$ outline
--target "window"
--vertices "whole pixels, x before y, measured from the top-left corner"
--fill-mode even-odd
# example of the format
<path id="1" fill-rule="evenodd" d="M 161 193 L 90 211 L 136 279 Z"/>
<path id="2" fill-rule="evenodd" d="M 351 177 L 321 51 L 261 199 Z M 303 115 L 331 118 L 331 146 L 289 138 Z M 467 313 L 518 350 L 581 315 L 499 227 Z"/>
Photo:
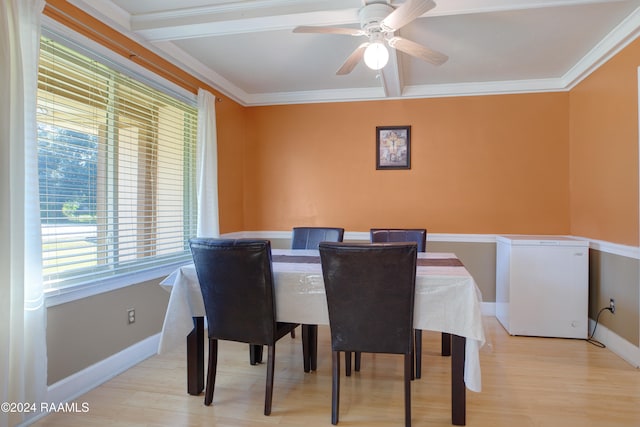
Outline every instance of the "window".
<path id="1" fill-rule="evenodd" d="M 39 182 L 43 247 L 43 278 L 47 289 L 64 288 L 122 274 L 155 268 L 169 263 L 184 262 L 191 258 L 187 240 L 195 235 L 196 223 L 195 160 L 197 123 L 197 108 L 70 49 L 56 41 L 42 37 L 38 83 L 38 106 Z"/>

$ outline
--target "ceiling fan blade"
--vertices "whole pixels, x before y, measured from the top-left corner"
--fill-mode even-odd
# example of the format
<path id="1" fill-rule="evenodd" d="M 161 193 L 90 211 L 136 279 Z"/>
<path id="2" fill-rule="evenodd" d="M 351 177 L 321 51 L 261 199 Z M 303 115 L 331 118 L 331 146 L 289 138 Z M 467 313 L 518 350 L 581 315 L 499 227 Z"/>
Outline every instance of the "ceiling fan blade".
<path id="1" fill-rule="evenodd" d="M 352 28 L 331 27 L 313 26 L 298 26 L 293 29 L 293 33 L 310 33 L 333 34 L 337 34 L 358 36 L 366 34 L 360 29 Z"/>
<path id="2" fill-rule="evenodd" d="M 388 40 L 390 46 L 410 55 L 418 58 L 435 65 L 441 65 L 448 60 L 448 56 L 440 52 L 431 49 L 410 40 L 399 37 L 393 37 Z"/>
<path id="3" fill-rule="evenodd" d="M 408 0 L 397 8 L 381 21 L 381 27 L 388 32 L 394 32 L 436 6 L 436 3 L 432 0 Z"/>
<path id="4" fill-rule="evenodd" d="M 345 61 L 340 68 L 336 73 L 336 75 L 344 75 L 349 74 L 362 59 L 364 55 L 365 48 L 371 43 L 365 42 L 358 46 L 350 55 Z"/>

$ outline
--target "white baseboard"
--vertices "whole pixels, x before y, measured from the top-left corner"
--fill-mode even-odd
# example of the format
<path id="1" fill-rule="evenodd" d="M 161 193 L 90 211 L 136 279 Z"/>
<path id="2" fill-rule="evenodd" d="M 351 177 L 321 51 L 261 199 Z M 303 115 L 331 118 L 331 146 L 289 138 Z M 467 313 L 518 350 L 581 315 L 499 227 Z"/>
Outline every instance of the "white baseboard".
<path id="1" fill-rule="evenodd" d="M 491 316 L 495 317 L 496 311 L 496 303 L 494 302 L 482 302 L 481 309 L 482 315 L 485 316 Z"/>
<path id="2" fill-rule="evenodd" d="M 616 334 L 601 324 L 598 324 L 593 338 L 606 346 L 610 350 L 636 368 L 640 367 L 640 348 L 634 345 Z M 589 318 L 589 330 L 592 331 L 595 325 L 595 321 Z"/>
<path id="3" fill-rule="evenodd" d="M 69 402 L 75 399 L 157 353 L 160 337 L 160 332 L 143 340 L 103 360 L 49 386 L 46 392 L 46 397 L 43 402 L 49 404 L 59 404 Z M 41 411 L 15 427 L 27 427 L 49 414 Z"/>
<path id="4" fill-rule="evenodd" d="M 57 403 L 70 401 L 78 397 L 157 353 L 160 337 L 159 333 L 143 340 L 101 361 L 49 386 L 47 392 L 47 402 L 53 402 Z"/>

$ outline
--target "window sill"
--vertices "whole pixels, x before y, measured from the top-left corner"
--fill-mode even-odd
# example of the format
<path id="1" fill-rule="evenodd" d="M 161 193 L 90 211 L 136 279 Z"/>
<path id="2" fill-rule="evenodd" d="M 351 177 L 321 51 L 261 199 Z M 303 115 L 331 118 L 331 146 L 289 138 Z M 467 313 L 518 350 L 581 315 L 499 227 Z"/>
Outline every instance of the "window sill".
<path id="1" fill-rule="evenodd" d="M 164 266 L 138 272 L 120 275 L 116 277 L 101 279 L 89 283 L 61 288 L 46 290 L 44 291 L 46 307 L 51 307 L 96 295 L 130 286 L 141 283 L 153 280 L 158 280 L 158 282 L 170 274 L 179 267 L 186 264 L 184 262 L 181 262 L 164 265 Z"/>

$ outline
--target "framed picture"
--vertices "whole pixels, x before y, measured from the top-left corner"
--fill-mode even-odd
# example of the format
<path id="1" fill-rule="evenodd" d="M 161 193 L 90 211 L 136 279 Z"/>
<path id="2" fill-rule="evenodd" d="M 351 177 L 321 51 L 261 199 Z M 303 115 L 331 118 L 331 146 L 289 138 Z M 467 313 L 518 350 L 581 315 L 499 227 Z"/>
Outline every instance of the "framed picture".
<path id="1" fill-rule="evenodd" d="M 376 128 L 376 169 L 410 169 L 410 134 L 411 126 L 380 126 Z"/>

